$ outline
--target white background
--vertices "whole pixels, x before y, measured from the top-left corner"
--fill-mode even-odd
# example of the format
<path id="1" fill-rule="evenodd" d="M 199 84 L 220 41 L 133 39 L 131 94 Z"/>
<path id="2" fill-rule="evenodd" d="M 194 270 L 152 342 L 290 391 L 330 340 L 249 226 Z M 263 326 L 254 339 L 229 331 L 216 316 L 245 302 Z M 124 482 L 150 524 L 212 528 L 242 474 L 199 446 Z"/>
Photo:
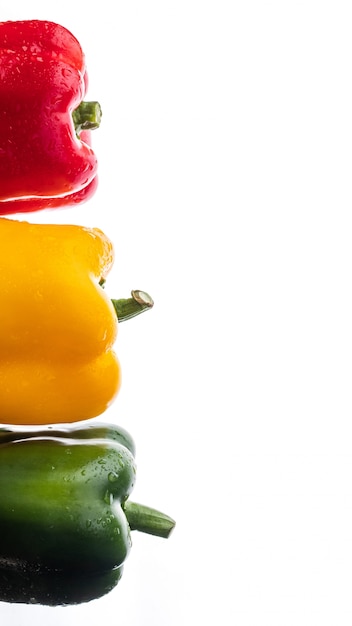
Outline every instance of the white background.
<path id="1" fill-rule="evenodd" d="M 34 216 L 35 221 L 68 222 L 101 227 L 114 243 L 117 258 L 106 287 L 111 297 L 127 297 L 132 288 L 147 290 L 156 302 L 153 311 L 120 326 L 116 348 L 123 370 L 122 388 L 113 406 L 104 417 L 129 429 L 136 441 L 138 473 L 134 499 L 166 511 L 177 520 L 176 529 L 168 541 L 134 533 L 133 548 L 119 586 L 105 598 L 86 605 L 58 609 L 0 604 L 1 623 L 14 625 L 115 623 L 121 626 L 192 626 L 206 622 L 230 626 L 346 626 L 352 623 L 352 296 L 352 16 L 349 1 L 280 1 L 134 0 L 127 2 L 32 2 L 1 2 L 1 19 L 41 18 L 60 22 L 74 33 L 84 47 L 90 80 L 88 99 L 99 99 L 103 110 L 102 126 L 93 136 L 93 146 L 99 158 L 99 188 L 93 199 L 79 208 Z"/>

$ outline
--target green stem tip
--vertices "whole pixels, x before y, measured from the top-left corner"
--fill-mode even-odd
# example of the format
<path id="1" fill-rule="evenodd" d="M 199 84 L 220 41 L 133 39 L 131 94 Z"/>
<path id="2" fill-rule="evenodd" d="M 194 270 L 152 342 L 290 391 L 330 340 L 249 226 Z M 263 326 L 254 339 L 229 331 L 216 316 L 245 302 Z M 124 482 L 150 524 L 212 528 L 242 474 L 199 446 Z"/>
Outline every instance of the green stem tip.
<path id="1" fill-rule="evenodd" d="M 173 530 L 176 523 L 172 518 L 157 510 L 138 503 L 131 502 L 127 500 L 123 507 L 131 530 L 135 530 L 163 538 L 168 538 Z"/>
<path id="2" fill-rule="evenodd" d="M 99 103 L 95 101 L 87 101 L 89 102 L 82 101 L 78 107 L 73 111 L 72 116 L 74 124 L 75 130 L 78 137 L 82 130 L 93 130 L 99 127 L 101 122 L 102 115 L 102 111 Z"/>
<path id="3" fill-rule="evenodd" d="M 116 312 L 119 322 L 122 322 L 132 318 L 152 308 L 154 304 L 153 300 L 150 295 L 143 291 L 139 290 L 132 290 L 131 294 L 131 298 L 125 299 L 121 299 L 117 300 L 113 299 L 111 300 Z"/>

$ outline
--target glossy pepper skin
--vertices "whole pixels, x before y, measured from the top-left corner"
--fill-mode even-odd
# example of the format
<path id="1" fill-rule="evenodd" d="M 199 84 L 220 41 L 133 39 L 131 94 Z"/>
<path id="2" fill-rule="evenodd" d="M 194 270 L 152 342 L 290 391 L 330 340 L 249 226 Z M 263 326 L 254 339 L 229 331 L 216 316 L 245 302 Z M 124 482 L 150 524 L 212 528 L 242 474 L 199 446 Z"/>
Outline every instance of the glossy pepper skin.
<path id="1" fill-rule="evenodd" d="M 79 576 L 110 571 L 122 566 L 131 549 L 131 530 L 139 530 L 162 537 L 168 537 L 174 526 L 173 520 L 164 514 L 144 506 L 129 502 L 128 498 L 135 484 L 136 472 L 133 441 L 128 433 L 119 427 L 106 424 L 35 430 L 4 429 L 0 434 L 0 569 L 19 572 L 28 574 L 28 585 L 33 584 L 32 572 L 62 573 L 70 576 L 75 573 Z"/>
<path id="2" fill-rule="evenodd" d="M 88 82 L 84 55 L 77 39 L 63 26 L 42 20 L 0 22 L 0 215 L 11 214 L 65 206 L 85 201 L 94 193 L 97 183 L 97 159 L 90 145 L 90 131 L 81 128 L 77 135 L 72 115 L 82 101 L 86 93 Z"/>
<path id="3" fill-rule="evenodd" d="M 45 424 L 85 420 L 100 415 L 109 407 L 119 390 L 121 375 L 119 362 L 113 348 L 117 334 L 118 322 L 114 306 L 99 282 L 105 279 L 113 264 L 114 254 L 112 243 L 100 229 L 71 225 L 35 224 L 4 218 L 0 218 L 0 416 L 0 422 L 11 424 Z"/>

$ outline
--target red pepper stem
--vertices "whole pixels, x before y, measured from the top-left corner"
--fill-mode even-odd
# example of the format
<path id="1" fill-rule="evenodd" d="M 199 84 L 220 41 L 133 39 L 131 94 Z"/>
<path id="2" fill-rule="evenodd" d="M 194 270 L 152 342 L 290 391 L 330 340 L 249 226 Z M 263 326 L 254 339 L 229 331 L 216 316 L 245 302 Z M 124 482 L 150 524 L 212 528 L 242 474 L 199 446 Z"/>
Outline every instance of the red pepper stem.
<path id="1" fill-rule="evenodd" d="M 123 322 L 136 316 L 153 307 L 154 303 L 150 295 L 143 291 L 137 290 L 133 290 L 131 293 L 131 298 L 125 299 L 114 300 L 114 299 L 111 300 L 116 312 L 119 322 Z"/>
<path id="2" fill-rule="evenodd" d="M 99 127 L 101 121 L 102 113 L 101 108 L 99 103 L 95 101 L 87 101 L 89 102 L 82 101 L 78 107 L 73 111 L 72 116 L 74 123 L 75 131 L 78 137 L 82 130 L 93 130 Z"/>
<path id="3" fill-rule="evenodd" d="M 157 510 L 138 503 L 131 502 L 128 500 L 124 503 L 123 508 L 131 530 L 135 530 L 163 538 L 168 538 L 175 526 L 175 522 L 172 518 Z"/>

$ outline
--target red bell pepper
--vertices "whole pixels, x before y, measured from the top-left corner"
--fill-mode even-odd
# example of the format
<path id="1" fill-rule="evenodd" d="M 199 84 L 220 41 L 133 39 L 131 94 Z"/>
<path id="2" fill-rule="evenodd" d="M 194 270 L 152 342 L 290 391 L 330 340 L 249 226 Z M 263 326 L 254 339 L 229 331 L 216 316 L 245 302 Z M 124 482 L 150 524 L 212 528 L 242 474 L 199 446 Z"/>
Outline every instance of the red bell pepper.
<path id="1" fill-rule="evenodd" d="M 83 51 L 77 39 L 63 26 L 42 20 L 0 22 L 0 215 L 62 207 L 87 200 L 95 191 L 97 184 L 97 159 L 90 145 L 90 130 L 97 127 L 100 122 L 101 111 L 98 103 L 82 102 L 87 90 L 88 82 Z"/>

